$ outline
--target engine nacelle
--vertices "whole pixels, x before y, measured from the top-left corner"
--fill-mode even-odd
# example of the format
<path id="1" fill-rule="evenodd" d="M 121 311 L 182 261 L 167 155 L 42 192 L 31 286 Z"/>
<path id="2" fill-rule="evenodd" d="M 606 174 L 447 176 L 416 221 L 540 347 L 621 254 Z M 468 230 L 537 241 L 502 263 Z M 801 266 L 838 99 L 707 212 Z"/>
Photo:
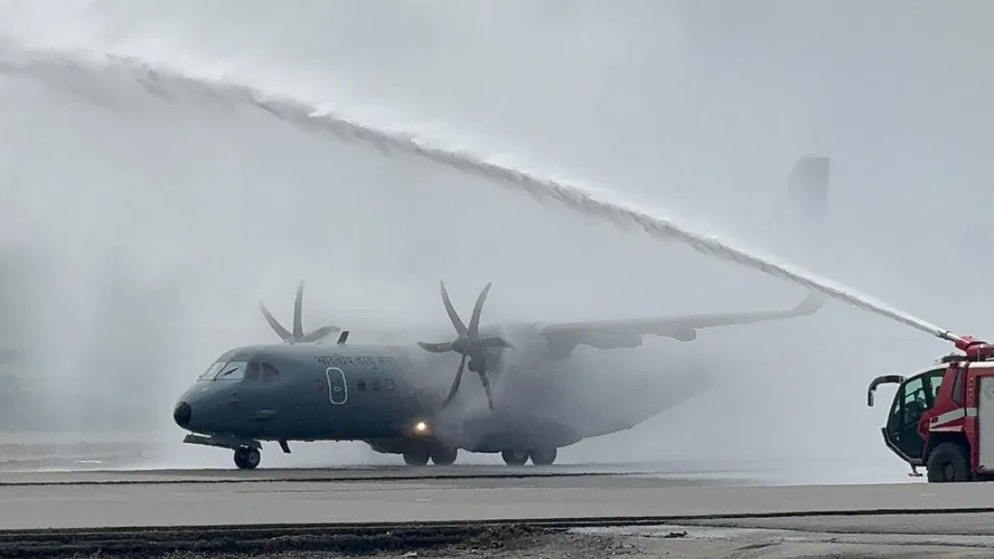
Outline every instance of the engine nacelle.
<path id="1" fill-rule="evenodd" d="M 471 358 L 468 363 L 468 368 L 470 372 L 478 373 L 486 370 L 486 358 L 482 356 Z"/>

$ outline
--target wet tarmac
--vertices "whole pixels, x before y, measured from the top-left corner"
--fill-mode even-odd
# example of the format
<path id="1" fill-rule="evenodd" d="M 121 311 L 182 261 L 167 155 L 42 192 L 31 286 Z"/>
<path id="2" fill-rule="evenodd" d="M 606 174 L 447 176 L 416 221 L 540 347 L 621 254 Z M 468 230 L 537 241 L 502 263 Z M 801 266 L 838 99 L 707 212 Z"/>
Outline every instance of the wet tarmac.
<path id="1" fill-rule="evenodd" d="M 416 550 L 422 541 L 457 543 L 473 531 L 472 545 L 448 549 L 451 556 L 473 556 L 488 537 L 522 539 L 519 555 L 496 543 L 489 553 L 496 557 L 558 557 L 562 550 L 598 546 L 636 558 L 674 554 L 690 558 L 737 557 L 915 557 L 972 557 L 994 546 L 994 484 L 935 485 L 907 478 L 901 466 L 849 476 L 860 483 L 842 483 L 851 472 L 837 472 L 834 477 L 809 468 L 788 466 L 810 483 L 793 483 L 789 475 L 753 464 L 697 464 L 691 461 L 510 467 L 502 464 L 459 464 L 452 466 L 365 465 L 318 468 L 265 468 L 245 472 L 232 468 L 125 468 L 135 463 L 155 464 L 158 445 L 124 442 L 88 443 L 64 441 L 50 444 L 0 442 L 0 530 L 5 531 L 5 553 L 16 556 L 29 549 L 50 549 L 54 554 L 86 551 L 77 534 L 116 528 L 135 535 L 116 532 L 123 549 L 131 549 L 154 529 L 172 549 L 193 549 L 205 545 L 204 531 L 223 530 L 229 540 L 232 530 L 315 531 L 302 540 L 312 547 L 287 547 L 287 551 L 350 549 L 349 536 L 326 536 L 333 527 L 354 531 L 364 525 L 396 539 L 397 526 L 421 534 L 403 545 Z M 487 523 L 559 529 L 542 537 L 515 532 L 497 537 Z M 40 547 L 34 534 L 46 529 L 62 530 Z M 273 535 L 246 535 L 241 542 L 259 541 L 272 548 Z M 238 549 L 241 556 L 268 556 L 246 544 Z M 107 535 L 95 535 L 101 554 L 109 554 Z M 461 536 L 450 535 L 457 525 Z"/>

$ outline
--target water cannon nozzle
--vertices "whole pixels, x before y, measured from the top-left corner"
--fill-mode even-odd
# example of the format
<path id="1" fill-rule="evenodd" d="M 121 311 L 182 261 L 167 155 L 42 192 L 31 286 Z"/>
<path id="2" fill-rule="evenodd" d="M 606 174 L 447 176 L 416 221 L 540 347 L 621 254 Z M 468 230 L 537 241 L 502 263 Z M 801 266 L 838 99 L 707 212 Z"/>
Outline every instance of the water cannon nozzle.
<path id="1" fill-rule="evenodd" d="M 944 340 L 953 342 L 957 344 L 957 348 L 959 348 L 959 344 L 964 342 L 965 338 L 959 336 L 947 330 L 943 331 L 940 331 L 935 334 L 939 338 Z"/>
<path id="2" fill-rule="evenodd" d="M 969 336 L 963 336 L 955 341 L 956 348 L 966 353 L 967 358 L 971 360 L 985 360 L 994 358 L 994 346 L 982 340 Z"/>

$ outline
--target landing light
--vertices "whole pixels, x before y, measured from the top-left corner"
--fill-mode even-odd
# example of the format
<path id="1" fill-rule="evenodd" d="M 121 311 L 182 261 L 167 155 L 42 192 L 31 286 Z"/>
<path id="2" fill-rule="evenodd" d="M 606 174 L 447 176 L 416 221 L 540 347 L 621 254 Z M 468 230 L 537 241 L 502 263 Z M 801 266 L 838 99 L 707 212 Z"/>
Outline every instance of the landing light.
<path id="1" fill-rule="evenodd" d="M 416 423 L 414 427 L 414 431 L 419 434 L 425 434 L 428 430 L 428 425 L 425 421 L 421 421 Z"/>

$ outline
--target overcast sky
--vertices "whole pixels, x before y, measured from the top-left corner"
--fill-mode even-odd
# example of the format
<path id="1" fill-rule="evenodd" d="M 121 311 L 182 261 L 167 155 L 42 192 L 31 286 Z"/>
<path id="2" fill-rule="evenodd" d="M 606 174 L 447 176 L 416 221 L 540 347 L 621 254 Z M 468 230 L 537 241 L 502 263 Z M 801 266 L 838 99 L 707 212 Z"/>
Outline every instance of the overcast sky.
<path id="1" fill-rule="evenodd" d="M 350 2 L 174 1 L 58 2 L 0 1 L 0 39 L 5 57 L 22 59 L 28 46 L 124 53 L 196 72 L 225 67 L 236 78 L 329 101 L 336 109 L 378 122 L 417 129 L 544 172 L 592 183 L 744 244 L 784 253 L 797 232 L 778 222 L 787 173 L 798 155 L 813 153 L 833 156 L 829 210 L 819 251 L 788 255 L 794 261 L 954 330 L 985 335 L 993 324 L 973 303 L 986 286 L 987 196 L 994 173 L 988 162 L 994 88 L 986 26 L 994 7 L 984 2 L 664 2 L 660 1 Z M 171 103 L 85 71 L 40 81 L 0 76 L 0 127 L 18 132 L 0 139 L 0 172 L 11 203 L 0 209 L 11 235 L 49 244 L 67 270 L 52 278 L 62 328 L 91 362 L 125 338 L 132 363 L 147 363 L 149 354 L 170 356 L 152 368 L 165 393 L 176 392 L 228 344 L 272 339 L 254 304 L 262 296 L 287 324 L 297 278 L 309 280 L 305 313 L 309 326 L 359 314 L 447 326 L 436 283 L 445 278 L 458 308 L 466 315 L 484 282 L 496 281 L 483 320 L 567 320 L 788 307 L 804 296 L 800 288 L 658 241 L 615 231 L 439 167 L 305 135 L 255 109 L 222 110 L 201 98 Z M 678 350 L 706 356 L 720 347 L 761 366 L 713 361 L 742 378 L 762 377 L 746 403 L 735 403 L 731 389 L 716 406 L 741 410 L 740 436 L 754 452 L 826 453 L 819 422 L 832 418 L 856 435 L 850 445 L 900 469 L 878 442 L 882 410 L 866 411 L 863 390 L 874 375 L 922 368 L 947 347 L 905 327 L 835 304 L 807 322 L 713 332 Z M 592 442 L 618 453 L 652 432 L 654 457 L 689 436 L 706 450 L 728 424 L 706 421 L 675 439 L 663 416 L 640 433 Z M 111 280 L 108 261 L 116 261 L 124 285 L 100 308 L 91 293 Z M 644 367 L 664 366 L 672 346 L 655 340 L 640 350 Z M 770 404 L 770 383 L 786 384 L 784 402 Z M 783 335 L 792 341 L 786 350 L 775 347 Z M 800 445 L 787 452 L 777 440 Z"/>

